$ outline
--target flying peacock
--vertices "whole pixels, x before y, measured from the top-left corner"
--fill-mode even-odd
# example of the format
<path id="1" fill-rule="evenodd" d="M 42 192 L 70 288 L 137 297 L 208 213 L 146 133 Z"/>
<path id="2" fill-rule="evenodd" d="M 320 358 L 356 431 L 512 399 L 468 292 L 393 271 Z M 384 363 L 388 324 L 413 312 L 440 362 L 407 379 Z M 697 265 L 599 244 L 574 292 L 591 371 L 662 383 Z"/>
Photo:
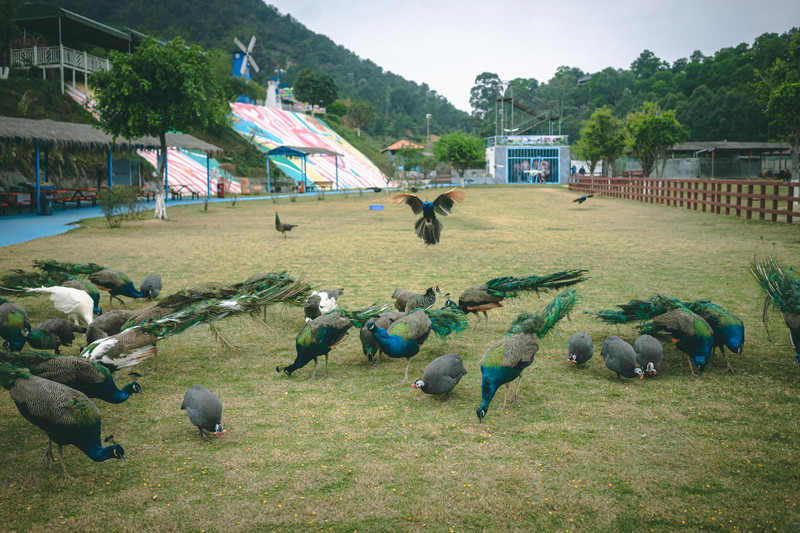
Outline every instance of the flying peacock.
<path id="1" fill-rule="evenodd" d="M 45 458 L 52 462 L 52 442 L 58 444 L 57 453 L 62 466 L 64 478 L 70 478 L 63 459 L 62 446 L 72 444 L 94 461 L 101 462 L 111 458 L 125 460 L 124 450 L 120 445 L 114 444 L 103 447 L 100 440 L 101 426 L 101 418 L 99 410 L 85 394 L 65 385 L 33 375 L 28 370 L 6 362 L 0 362 L 0 385 L 8 390 L 20 413 L 24 418 L 44 431 L 49 439 Z"/>
<path id="2" fill-rule="evenodd" d="M 584 276 L 587 270 L 565 270 L 541 276 L 535 275 L 523 277 L 507 276 L 495 278 L 481 284 L 468 288 L 459 296 L 458 307 L 465 313 L 474 313 L 478 319 L 473 328 L 479 324 L 480 320 L 478 313 L 482 312 L 485 318 L 486 331 L 488 332 L 488 318 L 487 311 L 494 308 L 502 307 L 501 302 L 506 298 L 515 297 L 521 292 L 535 291 L 560 290 L 586 280 Z"/>
<path id="3" fill-rule="evenodd" d="M 795 353 L 794 364 L 800 363 L 800 281 L 795 275 L 796 271 L 789 267 L 782 267 L 777 261 L 770 259 L 760 260 L 755 256 L 751 270 L 766 296 L 763 313 L 763 321 L 766 329 L 769 307 L 773 306 L 783 314 L 785 324 L 790 329 L 790 337 Z"/>
<path id="4" fill-rule="evenodd" d="M 439 242 L 443 225 L 436 215 L 448 216 L 455 203 L 462 203 L 466 195 L 463 190 L 454 188 L 437 196 L 433 202 L 421 200 L 418 196 L 406 193 L 398 193 L 392 196 L 392 200 L 399 204 L 405 203 L 410 206 L 414 214 L 423 214 L 415 223 L 415 234 L 424 241 L 426 245 L 433 245 Z"/>
<path id="5" fill-rule="evenodd" d="M 561 292 L 539 312 L 532 314 L 522 314 L 515 319 L 504 338 L 492 344 L 483 355 L 481 362 L 482 384 L 481 382 L 482 402 L 476 411 L 479 421 L 483 420 L 496 393 L 500 386 L 507 385 L 503 408 L 505 409 L 508 396 L 508 387 L 514 379 L 520 378 L 513 394 L 514 402 L 521 383 L 522 372 L 533 363 L 534 357 L 539 349 L 538 340 L 545 335 L 564 317 L 573 309 L 579 299 L 575 290 L 566 290 Z"/>

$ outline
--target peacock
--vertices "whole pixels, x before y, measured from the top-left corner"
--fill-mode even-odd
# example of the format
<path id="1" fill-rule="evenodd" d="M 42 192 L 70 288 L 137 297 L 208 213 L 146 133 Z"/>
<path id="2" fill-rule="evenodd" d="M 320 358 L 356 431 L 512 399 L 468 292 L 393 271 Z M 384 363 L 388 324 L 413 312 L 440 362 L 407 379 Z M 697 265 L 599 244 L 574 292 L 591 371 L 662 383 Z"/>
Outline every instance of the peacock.
<path id="1" fill-rule="evenodd" d="M 80 325 L 79 319 L 83 320 L 87 326 L 93 321 L 93 312 L 94 304 L 91 297 L 83 290 L 69 287 L 55 286 L 50 287 L 26 288 L 25 291 L 31 293 L 40 293 L 47 294 L 56 309 L 66 314 L 76 325 Z"/>
<path id="2" fill-rule="evenodd" d="M 304 311 L 306 323 L 311 320 L 336 309 L 337 305 L 337 300 L 344 291 L 343 287 L 338 289 L 328 289 L 317 291 L 312 291 L 310 296 L 306 299 Z"/>
<path id="3" fill-rule="evenodd" d="M 328 355 L 330 351 L 347 337 L 349 329 L 354 326 L 361 328 L 367 320 L 384 312 L 387 308 L 387 304 L 374 304 L 363 309 L 356 311 L 339 310 L 330 312 L 305 323 L 298 333 L 295 340 L 296 357 L 293 363 L 281 369 L 280 366 L 276 366 L 276 372 L 283 372 L 290 377 L 293 372 L 303 367 L 311 361 L 314 360 L 314 368 L 311 378 L 315 378 L 318 362 L 318 357 L 325 355 L 325 371 L 323 376 L 328 375 Z"/>
<path id="4" fill-rule="evenodd" d="M 770 259 L 760 260 L 755 256 L 751 270 L 765 295 L 765 301 L 763 313 L 763 321 L 766 329 L 769 307 L 773 306 L 783 314 L 785 324 L 789 328 L 791 341 L 795 354 L 794 364 L 800 363 L 800 281 L 795 275 L 795 270 L 790 267 L 782 267 L 777 261 Z"/>
<path id="5" fill-rule="evenodd" d="M 367 356 L 369 362 L 375 362 L 372 364 L 379 364 L 381 353 L 380 346 L 371 331 L 365 325 L 360 330 L 360 339 L 362 346 L 362 350 L 365 356 Z M 375 317 L 371 320 L 378 328 L 388 329 L 390 325 L 407 314 L 399 311 L 387 311 Z"/>
<path id="6" fill-rule="evenodd" d="M 472 329 L 477 327 L 481 319 L 478 313 L 483 312 L 486 329 L 488 333 L 488 318 L 487 311 L 494 308 L 502 307 L 501 302 L 506 298 L 515 297 L 521 292 L 533 291 L 560 290 L 586 280 L 584 276 L 587 270 L 565 270 L 541 276 L 533 275 L 523 277 L 507 276 L 494 278 L 484 283 L 468 288 L 459 296 L 458 307 L 465 313 L 474 313 L 478 319 Z"/>
<path id="7" fill-rule="evenodd" d="M 0 280 L 0 292 L 11 292 L 1 288 L 21 290 L 29 288 L 47 287 L 57 285 L 85 291 L 91 298 L 93 302 L 93 313 L 100 316 L 102 312 L 100 305 L 100 290 L 90 282 L 62 270 L 43 270 L 27 271 L 20 269 L 10 269 Z"/>
<path id="8" fill-rule="evenodd" d="M 713 330 L 715 347 L 719 348 L 725 359 L 728 371 L 735 372 L 730 364 L 725 353 L 725 346 L 733 353 L 738 354 L 742 353 L 745 341 L 745 328 L 742 320 L 735 315 L 727 311 L 717 304 L 708 300 L 703 299 L 692 302 L 684 302 L 687 308 L 704 319 Z"/>
<path id="9" fill-rule="evenodd" d="M 117 334 L 122 330 L 124 325 L 137 316 L 143 311 L 136 310 L 112 310 L 95 319 L 89 326 L 86 331 L 86 345 L 90 344 L 99 339 L 105 338 Z"/>
<path id="10" fill-rule="evenodd" d="M 379 328 L 374 322 L 366 323 L 367 330 L 372 333 L 380 348 L 381 352 L 392 358 L 406 358 L 407 362 L 403 383 L 408 381 L 408 370 L 410 366 L 411 358 L 418 354 L 422 345 L 430 335 L 432 324 L 431 320 L 424 310 L 419 309 L 410 313 L 391 324 L 388 329 Z"/>
<path id="11" fill-rule="evenodd" d="M 24 346 L 31 329 L 30 320 L 25 310 L 21 307 L 0 297 L 0 335 L 5 341 L 2 347 L 14 351 L 20 351 Z"/>
<path id="12" fill-rule="evenodd" d="M 143 392 L 141 386 L 133 381 L 121 389 L 117 387 L 109 370 L 101 365 L 80 357 L 70 356 L 57 356 L 44 352 L 29 350 L 18 352 L 0 352 L 0 361 L 5 361 L 19 367 L 25 367 L 34 375 L 60 383 L 83 393 L 90 398 L 98 398 L 109 403 L 118 404 L 126 401 L 131 395 Z"/>
<path id="13" fill-rule="evenodd" d="M 625 304 L 618 305 L 619 310 L 605 310 L 595 313 L 600 320 L 613 324 L 640 322 L 639 331 L 643 334 L 670 334 L 677 348 L 690 358 L 690 370 L 694 372 L 692 363 L 696 366 L 701 374 L 710 360 L 715 344 L 715 336 L 714 331 L 706 320 L 689 309 L 686 304 L 674 298 L 658 295 L 646 300 L 632 300 Z"/>
<path id="14" fill-rule="evenodd" d="M 281 221 L 277 212 L 275 212 L 275 226 L 276 230 L 282 234 L 286 239 L 286 232 L 291 231 L 291 229 L 298 226 L 297 224 L 293 224 L 281 222 Z"/>
<path id="15" fill-rule="evenodd" d="M 585 195 L 574 199 L 572 202 L 581 204 L 587 200 L 588 198 L 592 198 L 594 195 L 592 194 L 588 194 L 590 195 Z"/>
<path id="16" fill-rule="evenodd" d="M 83 264 L 60 262 L 53 260 L 34 260 L 33 263 L 35 267 L 46 272 L 64 272 L 76 276 L 88 275 L 106 268 L 94 263 Z"/>
<path id="17" fill-rule="evenodd" d="M 503 408 L 505 409 L 508 396 L 508 387 L 513 380 L 519 378 L 513 397 L 515 401 L 521 382 L 522 372 L 533 363 L 534 357 L 539 348 L 538 340 L 548 333 L 554 326 L 574 308 L 579 298 L 575 290 L 565 290 L 560 293 L 540 311 L 533 314 L 524 314 L 517 317 L 509 329 L 504 338 L 492 344 L 486 351 L 481 360 L 482 384 L 481 382 L 482 402 L 476 411 L 479 421 L 483 421 L 491 402 L 500 386 L 507 385 Z"/>
<path id="18" fill-rule="evenodd" d="M 125 460 L 125 451 L 118 443 L 103 447 L 101 443 L 101 418 L 99 410 L 85 394 L 65 385 L 33 375 L 27 369 L 18 367 L 6 362 L 0 362 L 0 384 L 8 390 L 20 413 L 24 418 L 44 431 L 49 439 L 45 458 L 52 462 L 52 442 L 57 443 L 57 454 L 62 466 L 64 478 L 70 478 L 63 459 L 62 446 L 73 444 L 92 460 L 100 462 L 113 458 Z"/>
<path id="19" fill-rule="evenodd" d="M 448 216 L 455 203 L 462 203 L 466 195 L 463 190 L 454 188 L 437 196 L 433 202 L 421 200 L 418 196 L 406 193 L 397 193 L 391 197 L 394 202 L 400 204 L 405 203 L 410 206 L 414 214 L 423 214 L 415 223 L 415 231 L 417 236 L 423 240 L 426 245 L 434 245 L 439 242 L 443 225 L 436 215 Z"/>
<path id="20" fill-rule="evenodd" d="M 439 287 L 435 285 L 430 287 L 422 294 L 416 293 L 412 291 L 396 288 L 391 297 L 395 300 L 395 305 L 399 311 L 409 312 L 419 308 L 429 309 L 436 303 L 436 293 L 440 292 Z"/>
<path id="21" fill-rule="evenodd" d="M 157 354 L 156 344 L 159 340 L 178 334 L 192 327 L 202 324 L 209 324 L 227 317 L 247 313 L 254 317 L 266 305 L 283 301 L 295 301 L 298 295 L 308 290 L 308 283 L 286 277 L 284 283 L 268 285 L 260 290 L 239 292 L 227 299 L 211 299 L 188 305 L 170 314 L 147 320 L 125 328 L 118 334 L 94 341 L 81 351 L 81 356 L 104 365 L 113 371 L 133 366 Z M 140 321 L 138 317 L 132 320 Z"/>
<path id="22" fill-rule="evenodd" d="M 52 349 L 56 355 L 60 355 L 60 346 L 72 346 L 75 333 L 86 333 L 86 328 L 74 324 L 66 320 L 57 318 L 44 321 L 34 327 L 29 334 L 27 339 L 30 346 L 35 349 L 40 350 Z"/>
<path id="23" fill-rule="evenodd" d="M 112 305 L 113 299 L 117 299 L 125 306 L 124 301 L 119 296 L 124 296 L 136 299 L 142 298 L 146 295 L 137 289 L 129 276 L 122 271 L 110 269 L 104 269 L 92 273 L 88 276 L 89 281 L 102 290 L 109 292 L 109 305 Z"/>

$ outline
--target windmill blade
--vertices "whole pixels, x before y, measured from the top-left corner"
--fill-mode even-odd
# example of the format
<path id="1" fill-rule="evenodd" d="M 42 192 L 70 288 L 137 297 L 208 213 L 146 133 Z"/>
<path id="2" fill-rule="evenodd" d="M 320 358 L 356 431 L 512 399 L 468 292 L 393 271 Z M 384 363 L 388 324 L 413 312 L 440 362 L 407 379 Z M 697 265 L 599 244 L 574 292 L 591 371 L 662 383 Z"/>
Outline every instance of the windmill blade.
<path id="1" fill-rule="evenodd" d="M 258 66 L 252 57 L 253 56 L 248 55 L 247 58 L 249 63 L 253 70 L 257 73 L 259 72 L 259 68 Z"/>
<path id="2" fill-rule="evenodd" d="M 254 47 L 254 45 L 256 41 L 256 37 L 253 35 L 246 50 L 246 53 L 249 57 Z"/>
<path id="3" fill-rule="evenodd" d="M 240 48 L 242 52 L 248 53 L 247 49 L 246 48 L 241 41 L 239 41 L 237 37 L 234 37 L 234 43 Z"/>

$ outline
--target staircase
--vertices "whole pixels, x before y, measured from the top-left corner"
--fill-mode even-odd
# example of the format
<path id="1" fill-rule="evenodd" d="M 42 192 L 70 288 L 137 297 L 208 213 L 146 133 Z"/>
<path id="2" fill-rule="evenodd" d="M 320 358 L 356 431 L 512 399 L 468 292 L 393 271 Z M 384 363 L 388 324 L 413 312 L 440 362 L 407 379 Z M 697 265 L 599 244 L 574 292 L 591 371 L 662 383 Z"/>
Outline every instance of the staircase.
<path id="1" fill-rule="evenodd" d="M 525 114 L 518 123 L 515 119 L 511 127 L 517 130 L 515 135 L 521 135 L 539 125 L 548 121 L 557 120 L 561 117 L 553 110 L 547 101 L 532 94 L 531 92 L 512 86 L 509 92 L 509 96 L 498 97 L 498 101 L 511 105 Z"/>

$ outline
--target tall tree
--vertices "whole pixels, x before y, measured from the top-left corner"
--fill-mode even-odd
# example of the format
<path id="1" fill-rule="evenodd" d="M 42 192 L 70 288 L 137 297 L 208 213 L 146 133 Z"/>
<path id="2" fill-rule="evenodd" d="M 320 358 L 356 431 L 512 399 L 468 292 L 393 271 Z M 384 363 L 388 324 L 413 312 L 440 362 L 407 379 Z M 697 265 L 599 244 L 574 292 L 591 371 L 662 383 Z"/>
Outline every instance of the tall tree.
<path id="1" fill-rule="evenodd" d="M 472 116 L 480 120 L 486 120 L 492 117 L 494 111 L 497 98 L 501 96 L 502 88 L 502 82 L 497 74 L 484 72 L 475 78 L 475 84 L 470 92 L 470 105 L 472 109 Z"/>
<path id="2" fill-rule="evenodd" d="M 324 72 L 312 70 L 307 68 L 300 72 L 294 82 L 294 94 L 297 99 L 303 102 L 324 107 L 334 102 L 338 97 L 339 92 L 337 84 L 332 77 Z"/>
<path id="3" fill-rule="evenodd" d="M 662 111 L 655 102 L 645 102 L 643 110 L 630 114 L 626 119 L 626 127 L 631 151 L 639 160 L 642 167 L 644 177 L 650 177 L 654 170 L 659 178 L 663 173 L 668 154 L 674 145 L 685 141 L 688 137 L 688 133 L 676 119 L 674 110 Z"/>
<path id="4" fill-rule="evenodd" d="M 602 154 L 605 166 L 606 174 L 610 179 L 614 161 L 623 153 L 626 143 L 625 129 L 623 121 L 615 117 L 608 107 L 604 106 L 595 110 L 581 131 L 581 141 L 589 153 Z"/>
<path id="5" fill-rule="evenodd" d="M 763 72 L 756 71 L 758 79 L 756 90 L 759 98 L 765 109 L 765 113 L 772 123 L 780 128 L 785 139 L 791 145 L 791 181 L 800 181 L 800 31 L 792 35 L 789 47 L 789 60 L 776 59 L 773 65 Z"/>
<path id="6" fill-rule="evenodd" d="M 437 161 L 450 163 L 459 173 L 463 178 L 463 172 L 468 169 L 483 165 L 485 161 L 485 142 L 483 139 L 466 134 L 460 130 L 450 134 L 443 135 L 433 147 L 433 151 Z"/>
<path id="7" fill-rule="evenodd" d="M 208 57 L 200 47 L 186 45 L 179 36 L 163 45 L 151 38 L 146 39 L 131 53 L 110 52 L 111 70 L 94 73 L 89 80 L 95 92 L 96 107 L 103 130 L 115 137 L 131 139 L 147 135 L 158 137 L 161 147 L 161 156 L 158 170 L 159 188 L 154 218 L 167 219 L 165 204 L 164 156 L 166 152 L 166 132 L 171 131 L 186 131 L 221 124 L 228 120 L 229 108 L 215 79 Z"/>
<path id="8" fill-rule="evenodd" d="M 361 129 L 369 127 L 375 120 L 377 113 L 373 105 L 367 101 L 361 100 L 352 104 L 347 111 L 347 117 L 357 129 L 358 137 L 361 133 Z"/>
<path id="9" fill-rule="evenodd" d="M 0 43 L 3 43 L 0 47 L 0 68 L 10 64 L 9 47 L 11 40 L 17 30 L 14 21 L 16 14 L 16 4 L 15 0 L 0 0 Z"/>

